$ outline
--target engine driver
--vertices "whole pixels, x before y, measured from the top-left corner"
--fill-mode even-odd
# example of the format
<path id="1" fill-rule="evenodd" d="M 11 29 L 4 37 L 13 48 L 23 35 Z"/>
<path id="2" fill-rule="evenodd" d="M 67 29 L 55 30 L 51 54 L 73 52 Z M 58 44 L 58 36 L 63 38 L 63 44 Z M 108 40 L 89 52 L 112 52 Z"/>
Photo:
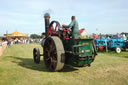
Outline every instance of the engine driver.
<path id="1" fill-rule="evenodd" d="M 71 23 L 69 25 L 65 26 L 62 27 L 67 28 L 71 28 L 72 32 L 72 39 L 78 39 L 80 36 L 79 27 L 78 23 L 75 18 L 75 16 L 72 16 L 71 19 Z"/>

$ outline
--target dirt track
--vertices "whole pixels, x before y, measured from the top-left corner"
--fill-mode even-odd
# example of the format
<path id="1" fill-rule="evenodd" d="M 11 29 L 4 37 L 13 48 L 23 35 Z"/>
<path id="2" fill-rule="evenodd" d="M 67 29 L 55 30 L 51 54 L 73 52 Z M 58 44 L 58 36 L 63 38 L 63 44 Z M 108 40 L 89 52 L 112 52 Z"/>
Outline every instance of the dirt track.
<path id="1" fill-rule="evenodd" d="M 1 47 L 0 45 L 0 55 L 1 57 L 4 51 L 7 46 L 7 42 L 4 42 L 3 42 Z"/>

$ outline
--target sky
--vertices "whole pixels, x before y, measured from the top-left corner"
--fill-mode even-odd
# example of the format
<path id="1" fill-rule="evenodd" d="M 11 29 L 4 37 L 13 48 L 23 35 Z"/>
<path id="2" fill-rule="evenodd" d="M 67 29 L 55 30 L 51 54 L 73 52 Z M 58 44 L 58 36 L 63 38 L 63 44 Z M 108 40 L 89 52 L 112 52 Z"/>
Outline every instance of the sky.
<path id="1" fill-rule="evenodd" d="M 114 34 L 124 32 L 128 32 L 128 0 L 0 0 L 0 35 L 2 35 L 6 33 L 6 32 L 10 33 L 16 31 L 23 32 L 21 33 L 36 34 L 40 34 L 45 31 L 44 20 L 44 13 L 49 12 L 51 17 L 50 20 L 50 21 L 55 20 L 60 22 L 60 24 L 66 24 L 68 25 L 71 21 L 71 16 L 76 16 L 76 18 L 79 24 L 79 29 L 81 28 L 85 28 L 88 34 L 95 33 Z"/>

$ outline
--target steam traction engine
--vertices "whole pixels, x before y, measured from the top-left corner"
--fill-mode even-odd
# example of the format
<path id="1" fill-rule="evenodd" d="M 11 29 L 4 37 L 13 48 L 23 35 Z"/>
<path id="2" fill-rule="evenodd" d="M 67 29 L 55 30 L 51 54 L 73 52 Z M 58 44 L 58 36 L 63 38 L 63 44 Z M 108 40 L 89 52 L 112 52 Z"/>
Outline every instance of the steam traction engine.
<path id="1" fill-rule="evenodd" d="M 33 54 L 34 62 L 36 63 L 40 63 L 40 56 L 44 56 L 44 63 L 46 67 L 49 71 L 59 71 L 64 68 L 64 64 L 69 64 L 75 66 L 83 66 L 87 65 L 90 66 L 91 62 L 93 62 L 95 58 L 96 54 L 97 55 L 95 47 L 93 41 L 93 39 L 87 39 L 81 38 L 73 40 L 71 37 L 71 33 L 68 29 L 61 27 L 61 25 L 56 21 L 52 21 L 50 24 L 50 16 L 47 12 L 44 16 L 45 22 L 45 30 L 46 36 L 44 40 L 43 40 L 41 44 L 43 48 L 43 53 L 45 54 L 40 54 L 40 52 L 38 48 L 34 48 L 33 50 Z"/>

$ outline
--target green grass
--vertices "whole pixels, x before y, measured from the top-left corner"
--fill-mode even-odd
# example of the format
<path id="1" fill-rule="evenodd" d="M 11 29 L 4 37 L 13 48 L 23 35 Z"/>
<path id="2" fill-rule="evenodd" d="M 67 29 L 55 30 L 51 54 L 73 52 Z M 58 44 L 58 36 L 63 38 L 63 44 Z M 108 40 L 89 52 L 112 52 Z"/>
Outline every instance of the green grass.
<path id="1" fill-rule="evenodd" d="M 35 64 L 33 61 L 32 52 L 34 47 L 37 47 L 41 49 L 41 53 L 43 52 L 41 46 L 38 44 L 31 44 L 27 45 L 14 45 L 10 48 L 7 48 L 4 53 L 0 61 L 0 85 L 128 85 L 128 50 L 127 52 L 123 52 L 120 54 L 116 54 L 115 52 L 105 53 L 99 53 L 95 60 L 91 65 L 91 67 L 75 67 L 65 66 L 63 70 L 60 72 L 48 72 L 44 65 L 43 60 L 43 58 L 41 58 L 41 63 L 39 64 Z"/>

